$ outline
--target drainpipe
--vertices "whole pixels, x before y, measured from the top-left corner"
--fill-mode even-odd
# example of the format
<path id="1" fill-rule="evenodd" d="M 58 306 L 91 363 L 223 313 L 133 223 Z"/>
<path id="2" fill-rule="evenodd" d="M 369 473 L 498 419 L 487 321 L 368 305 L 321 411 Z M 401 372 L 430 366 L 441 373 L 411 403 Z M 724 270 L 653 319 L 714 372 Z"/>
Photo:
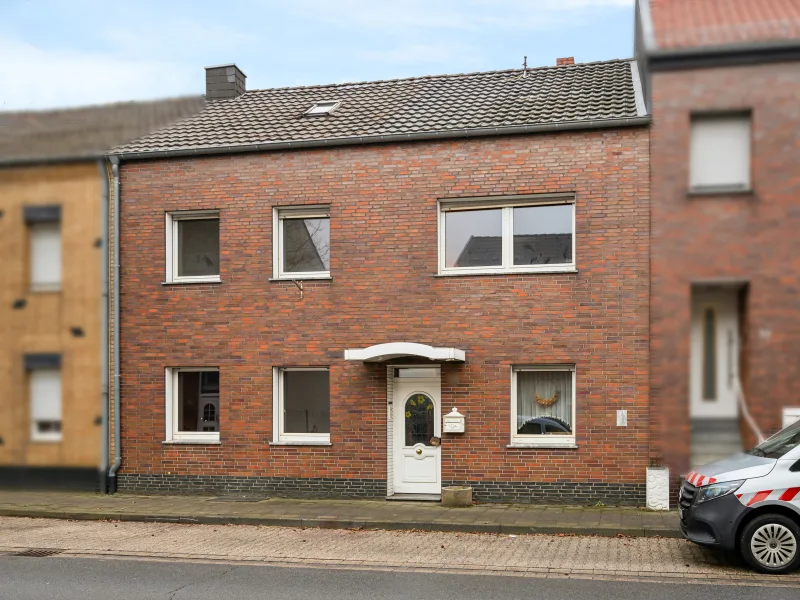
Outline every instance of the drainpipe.
<path id="1" fill-rule="evenodd" d="M 108 275 L 109 264 L 108 249 L 109 212 L 108 208 L 109 196 L 109 181 L 106 160 L 102 159 L 97 162 L 101 180 L 101 247 L 102 251 L 101 280 L 102 284 L 101 291 L 101 422 L 102 428 L 101 459 L 99 467 L 99 488 L 101 493 L 107 493 L 107 474 L 109 459 L 109 394 L 108 307 L 108 286 L 109 282 Z"/>
<path id="2" fill-rule="evenodd" d="M 119 173 L 119 157 L 110 155 L 109 160 L 112 166 L 113 186 L 113 242 L 114 246 L 113 265 L 113 290 L 112 294 L 113 308 L 113 378 L 114 400 L 114 461 L 108 473 L 109 481 L 109 493 L 115 493 L 117 489 L 117 473 L 122 459 L 120 441 L 120 387 L 119 334 L 120 330 L 119 317 L 120 313 L 119 306 L 119 273 L 120 269 L 119 250 L 119 226 L 120 196 Z"/>

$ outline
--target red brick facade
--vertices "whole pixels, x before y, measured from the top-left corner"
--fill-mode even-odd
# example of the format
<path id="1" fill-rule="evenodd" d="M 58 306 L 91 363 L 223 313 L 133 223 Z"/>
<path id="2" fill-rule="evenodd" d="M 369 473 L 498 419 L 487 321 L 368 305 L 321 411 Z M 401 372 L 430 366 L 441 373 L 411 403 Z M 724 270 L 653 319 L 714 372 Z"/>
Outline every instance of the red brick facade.
<path id="1" fill-rule="evenodd" d="M 690 293 L 692 283 L 717 280 L 744 282 L 741 298 L 743 344 L 740 362 L 746 396 L 753 416 L 765 433 L 772 433 L 781 425 L 781 406 L 800 405 L 800 378 L 796 377 L 800 347 L 800 320 L 798 316 L 798 272 L 800 268 L 800 169 L 797 136 L 797 98 L 800 94 L 800 64 L 777 63 L 654 73 L 652 80 L 653 124 L 651 130 L 652 209 L 652 276 L 651 307 L 652 403 L 665 432 L 664 454 L 675 473 L 686 473 L 689 459 L 689 405 L 688 400 Z M 752 110 L 752 194 L 694 196 L 688 194 L 690 125 L 691 112 Z M 753 436 L 746 430 L 745 443 L 752 444 Z"/>
<path id="2" fill-rule="evenodd" d="M 501 492 L 483 494 L 488 500 L 508 497 L 504 490 L 523 485 L 513 499 L 536 502 L 546 497 L 536 492 L 566 483 L 585 490 L 586 499 L 643 503 L 644 476 L 650 451 L 649 374 L 649 132 L 640 128 L 367 146 L 123 163 L 121 170 L 121 383 L 123 459 L 119 486 L 158 491 L 160 482 L 202 486 L 216 477 L 233 490 L 249 478 L 315 479 L 331 482 L 331 490 L 346 480 L 385 482 L 387 475 L 386 365 L 346 362 L 342 350 L 396 340 L 466 349 L 467 363 L 442 365 L 442 403 L 446 410 L 455 405 L 467 416 L 467 434 L 443 436 L 442 480 L 497 483 Z M 576 198 L 576 273 L 437 277 L 437 199 L 574 191 Z M 574 363 L 577 373 L 577 449 L 510 449 L 510 366 Z M 272 446 L 272 366 L 330 366 L 331 447 Z M 329 204 L 331 217 L 331 280 L 304 282 L 303 297 L 291 281 L 272 281 L 272 208 L 300 204 Z M 165 445 L 164 368 L 172 366 L 217 366 L 221 375 L 221 445 Z M 216 209 L 220 210 L 221 284 L 164 285 L 165 210 Z M 628 427 L 616 427 L 616 410 L 628 409 Z"/>

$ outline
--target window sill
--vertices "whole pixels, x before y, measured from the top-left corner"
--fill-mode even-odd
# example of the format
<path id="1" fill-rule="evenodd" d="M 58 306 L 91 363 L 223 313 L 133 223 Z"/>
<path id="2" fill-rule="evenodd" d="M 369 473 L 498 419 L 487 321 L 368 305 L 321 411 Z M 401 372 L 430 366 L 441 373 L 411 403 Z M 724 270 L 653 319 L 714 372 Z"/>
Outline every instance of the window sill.
<path id="1" fill-rule="evenodd" d="M 59 293 L 63 290 L 60 285 L 52 286 L 44 285 L 39 286 L 31 286 L 30 293 L 34 294 L 53 293 Z"/>
<path id="2" fill-rule="evenodd" d="M 301 441 L 272 441 L 268 442 L 268 445 L 273 446 L 332 446 L 332 443 L 329 441 Z"/>
<path id="3" fill-rule="evenodd" d="M 542 440 L 543 441 L 520 443 L 512 443 L 506 446 L 507 449 L 577 449 L 578 447 L 576 443 L 571 440 L 568 442 L 562 443 L 546 441 Z"/>
<path id="4" fill-rule="evenodd" d="M 476 276 L 493 276 L 516 275 L 529 275 L 575 273 L 579 271 L 573 266 L 568 267 L 538 270 L 521 270 L 517 269 L 513 270 L 484 271 L 442 272 L 433 275 L 435 277 L 453 277 Z"/>
<path id="5" fill-rule="evenodd" d="M 324 281 L 332 281 L 333 278 L 329 275 L 319 276 L 315 276 L 304 275 L 300 276 L 294 277 L 285 276 L 269 278 L 268 281 L 271 282 L 282 282 L 305 281 L 313 281 L 317 280 Z"/>
<path id="6" fill-rule="evenodd" d="M 57 444 L 63 441 L 63 437 L 53 438 L 32 438 L 30 439 L 31 443 L 40 444 Z"/>
<path id="7" fill-rule="evenodd" d="M 687 196 L 691 197 L 714 196 L 752 196 L 755 191 L 751 188 L 744 188 L 733 186 L 707 186 L 709 187 L 689 188 Z"/>
<path id="8" fill-rule="evenodd" d="M 223 281 L 218 277 L 215 278 L 202 279 L 192 280 L 181 280 L 167 281 L 161 282 L 161 285 L 178 285 L 201 284 L 219 284 Z"/>
<path id="9" fill-rule="evenodd" d="M 168 440 L 162 441 L 162 445 L 221 445 L 221 441 L 219 439 L 215 440 L 210 439 L 206 440 L 190 440 Z"/>

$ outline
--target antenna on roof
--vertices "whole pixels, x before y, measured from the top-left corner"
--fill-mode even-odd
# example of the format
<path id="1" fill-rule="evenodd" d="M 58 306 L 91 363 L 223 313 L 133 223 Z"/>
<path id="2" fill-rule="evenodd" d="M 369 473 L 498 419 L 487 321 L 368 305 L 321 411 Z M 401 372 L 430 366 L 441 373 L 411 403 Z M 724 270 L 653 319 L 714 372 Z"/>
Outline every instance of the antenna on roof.
<path id="1" fill-rule="evenodd" d="M 524 56 L 523 65 L 523 72 L 522 76 L 523 78 L 527 76 L 527 56 Z"/>

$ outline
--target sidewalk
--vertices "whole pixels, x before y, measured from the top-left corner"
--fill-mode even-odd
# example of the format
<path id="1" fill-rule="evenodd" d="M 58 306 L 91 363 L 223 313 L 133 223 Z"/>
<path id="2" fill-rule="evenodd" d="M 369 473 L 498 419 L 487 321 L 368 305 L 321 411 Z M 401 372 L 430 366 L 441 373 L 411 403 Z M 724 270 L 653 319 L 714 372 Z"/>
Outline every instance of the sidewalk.
<path id="1" fill-rule="evenodd" d="M 175 523 L 229 524 L 357 529 L 412 530 L 518 534 L 528 533 L 650 537 L 680 537 L 677 514 L 626 508 L 603 508 L 494 504 L 482 504 L 467 508 L 444 508 L 439 503 L 374 500 L 345 500 L 180 496 L 144 496 L 121 494 L 111 496 L 82 492 L 0 491 L 0 516 L 37 517 L 64 519 L 137 521 Z"/>

